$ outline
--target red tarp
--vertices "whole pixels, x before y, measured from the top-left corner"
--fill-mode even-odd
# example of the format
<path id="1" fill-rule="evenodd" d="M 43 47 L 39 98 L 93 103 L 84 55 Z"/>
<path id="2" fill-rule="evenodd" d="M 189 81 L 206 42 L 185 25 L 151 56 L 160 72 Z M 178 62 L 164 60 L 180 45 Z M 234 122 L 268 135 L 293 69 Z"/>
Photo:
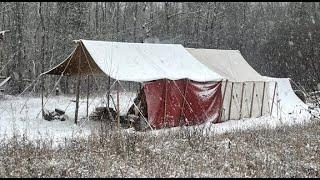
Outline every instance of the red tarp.
<path id="1" fill-rule="evenodd" d="M 196 82 L 184 79 L 182 80 L 165 80 L 163 79 L 150 82 L 144 84 L 144 91 L 146 96 L 148 117 L 150 125 L 154 128 L 158 129 L 164 127 L 173 127 L 181 125 L 191 125 L 204 123 L 205 121 L 209 120 L 215 123 L 220 122 L 220 111 L 222 107 L 221 82 Z"/>

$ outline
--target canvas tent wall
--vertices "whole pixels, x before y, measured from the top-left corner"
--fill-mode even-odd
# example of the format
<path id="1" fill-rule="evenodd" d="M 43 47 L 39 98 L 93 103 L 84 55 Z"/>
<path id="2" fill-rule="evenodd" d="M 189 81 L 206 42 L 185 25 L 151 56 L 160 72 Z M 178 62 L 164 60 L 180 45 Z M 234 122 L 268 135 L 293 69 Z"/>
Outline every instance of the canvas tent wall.
<path id="1" fill-rule="evenodd" d="M 257 117 L 270 114 L 270 106 L 268 90 L 270 85 L 269 79 L 262 76 L 249 65 L 238 50 L 228 50 L 206 49 L 185 48 L 186 50 L 196 58 L 200 62 L 205 65 L 213 71 L 228 79 L 228 81 L 223 81 L 222 85 L 223 97 L 222 122 L 231 119 L 237 119 L 253 117 Z"/>
<path id="2" fill-rule="evenodd" d="M 97 75 L 108 76 L 119 81 L 128 81 L 144 83 L 155 83 L 150 87 L 156 87 L 156 84 L 164 80 L 165 84 L 172 82 L 175 87 L 179 81 L 183 81 L 185 85 L 188 80 L 196 82 L 203 82 L 203 86 L 194 85 L 200 89 L 193 91 L 194 97 L 184 100 L 191 104 L 197 101 L 204 101 L 206 97 L 202 96 L 210 93 L 214 87 L 206 88 L 207 83 L 222 81 L 223 77 L 211 70 L 197 60 L 185 50 L 183 46 L 178 44 L 158 44 L 136 43 L 129 43 L 85 40 L 79 40 L 75 49 L 68 58 L 55 67 L 42 74 L 63 75 Z M 175 111 L 174 107 L 170 110 L 170 106 L 166 106 L 167 102 L 162 103 L 162 95 L 154 101 L 161 102 L 162 106 L 155 106 L 149 105 L 148 114 L 159 109 L 151 109 L 151 107 L 158 108 L 164 108 L 169 111 Z M 175 99 L 172 104 L 183 90 L 178 88 L 180 91 L 173 91 L 169 96 L 165 93 L 165 99 Z M 156 93 L 150 91 L 146 93 L 147 100 Z M 214 98 L 217 102 L 221 97 L 221 93 L 216 93 Z M 165 120 L 168 115 L 165 111 L 160 117 Z M 164 88 L 156 88 L 156 92 L 158 93 Z M 151 119 L 150 122 L 159 122 Z M 220 111 L 221 107 L 215 106 Z M 220 116 L 215 115 L 218 119 Z"/>
<path id="3" fill-rule="evenodd" d="M 311 117 L 311 115 L 308 111 L 308 105 L 303 102 L 294 92 L 291 86 L 290 79 L 288 78 L 282 78 L 264 77 L 270 80 L 270 87 L 276 86 L 276 92 L 275 97 L 274 99 L 270 98 L 269 100 L 269 104 L 273 104 L 272 116 L 282 118 L 280 119 L 285 119 L 291 116 L 292 115 L 296 117 L 294 118 L 302 118 L 307 119 Z M 273 94 L 274 92 L 273 88 L 269 88 L 269 95 Z"/>
<path id="4" fill-rule="evenodd" d="M 148 108 L 148 116 L 152 125 L 156 128 L 167 127 L 171 127 L 183 125 L 190 125 L 201 124 L 208 121 L 215 123 L 220 122 L 220 112 L 222 104 L 221 86 L 221 82 L 198 82 L 185 79 L 179 80 L 157 80 L 153 82 L 148 82 L 144 84 L 144 90 L 146 97 Z"/>

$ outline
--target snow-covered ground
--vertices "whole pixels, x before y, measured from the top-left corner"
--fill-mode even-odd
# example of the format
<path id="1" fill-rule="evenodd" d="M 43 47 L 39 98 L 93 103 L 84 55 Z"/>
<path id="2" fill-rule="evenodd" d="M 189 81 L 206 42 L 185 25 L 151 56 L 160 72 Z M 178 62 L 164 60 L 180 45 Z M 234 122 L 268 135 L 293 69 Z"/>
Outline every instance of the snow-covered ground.
<path id="1" fill-rule="evenodd" d="M 311 121 L 310 114 L 306 111 L 301 111 L 301 113 L 299 112 L 288 114 L 285 116 L 279 117 L 281 116 L 264 116 L 257 118 L 245 118 L 238 120 L 229 120 L 223 123 L 213 124 L 209 122 L 201 125 L 187 127 L 191 130 L 202 130 L 204 135 L 207 134 L 211 135 L 214 134 L 220 134 L 237 130 L 241 130 L 256 129 L 265 127 L 270 128 L 274 128 L 282 126 L 289 126 L 297 124 L 301 124 L 302 125 Z M 177 131 L 181 129 L 181 127 L 173 127 L 175 128 L 157 130 L 153 131 L 150 131 L 151 134 L 156 135 L 167 133 L 170 131 Z M 319 116 L 320 109 L 312 110 L 312 114 Z"/>
<path id="2" fill-rule="evenodd" d="M 68 118 L 66 121 L 52 120 L 54 121 L 48 121 L 41 118 L 41 97 L 19 97 L 7 96 L 5 100 L 0 100 L 0 138 L 7 137 L 12 137 L 15 133 L 22 134 L 26 134 L 28 139 L 32 140 L 42 138 L 52 138 L 57 142 L 61 141 L 65 138 L 78 137 L 85 137 L 97 129 L 101 126 L 101 121 L 91 121 L 86 119 L 86 98 L 80 98 L 79 109 L 79 114 L 80 120 L 77 126 L 74 122 L 75 102 L 70 101 L 76 98 L 72 96 L 53 96 L 48 99 L 44 98 L 45 108 L 50 111 L 54 111 L 55 107 L 65 111 Z M 128 110 L 135 96 L 135 93 L 120 93 L 120 113 L 123 114 Z M 95 96 L 89 99 L 89 114 L 97 107 L 105 103 L 107 100 L 100 97 Z M 113 93 L 114 100 L 116 101 L 116 97 Z M 112 102 L 110 102 L 112 107 Z"/>
<path id="3" fill-rule="evenodd" d="M 11 137 L 16 133 L 22 134 L 26 134 L 28 139 L 32 140 L 39 139 L 54 139 L 55 143 L 63 142 L 65 138 L 82 137 L 86 137 L 91 133 L 99 129 L 101 125 L 101 121 L 91 121 L 86 119 L 86 98 L 80 98 L 79 115 L 81 119 L 78 125 L 74 124 L 75 103 L 71 101 L 76 98 L 72 96 L 56 96 L 50 97 L 46 104 L 46 98 L 45 101 L 45 109 L 52 111 L 56 108 L 58 108 L 66 111 L 66 114 L 69 118 L 65 121 L 61 121 L 57 120 L 49 121 L 41 119 L 41 97 L 15 97 L 9 96 L 5 100 L 1 100 L 0 109 L 0 138 Z M 226 122 L 215 124 L 208 123 L 196 126 L 188 127 L 190 129 L 203 129 L 204 133 L 208 132 L 211 134 L 223 133 L 238 130 L 243 130 L 264 127 L 268 127 L 272 128 L 284 125 L 302 124 L 310 121 L 311 114 L 304 109 L 296 109 L 289 114 L 280 113 L 275 110 L 272 116 L 265 116 L 258 118 L 249 118 L 238 120 L 230 120 Z M 127 112 L 135 96 L 135 93 L 120 93 L 120 112 L 123 114 Z M 93 111 L 95 107 L 99 106 L 107 101 L 99 97 L 96 96 L 89 99 L 89 113 Z M 174 128 L 157 130 L 147 132 L 154 135 L 156 135 L 171 131 L 175 131 L 181 129 L 181 127 L 176 127 Z M 316 110 L 313 110 L 312 114 L 318 114 Z M 126 132 L 132 132 L 132 129 L 127 129 Z M 115 93 L 112 97 L 116 98 Z"/>

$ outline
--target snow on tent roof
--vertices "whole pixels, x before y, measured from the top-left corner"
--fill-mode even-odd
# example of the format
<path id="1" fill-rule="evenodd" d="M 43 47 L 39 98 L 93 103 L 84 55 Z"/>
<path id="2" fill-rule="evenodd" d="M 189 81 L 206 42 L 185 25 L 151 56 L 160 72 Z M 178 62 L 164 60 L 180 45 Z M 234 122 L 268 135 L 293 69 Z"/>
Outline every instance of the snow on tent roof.
<path id="1" fill-rule="evenodd" d="M 182 45 L 178 44 L 159 44 L 137 43 L 111 42 L 105 41 L 80 40 L 77 47 L 66 60 L 43 74 L 52 74 L 59 75 L 64 71 L 63 75 L 77 75 L 79 70 L 81 75 L 95 74 L 108 75 L 112 78 L 119 80 L 141 82 L 167 78 L 167 79 L 174 80 L 187 78 L 198 82 L 222 80 L 222 77 L 195 59 L 192 55 L 188 53 Z"/>
<path id="2" fill-rule="evenodd" d="M 220 75 L 225 77 L 232 81 L 238 82 L 249 81 L 267 81 L 269 80 L 262 76 L 251 67 L 243 57 L 240 52 L 241 51 L 235 50 L 225 50 L 209 49 L 205 49 L 185 48 L 191 54 L 198 60 L 212 70 Z"/>

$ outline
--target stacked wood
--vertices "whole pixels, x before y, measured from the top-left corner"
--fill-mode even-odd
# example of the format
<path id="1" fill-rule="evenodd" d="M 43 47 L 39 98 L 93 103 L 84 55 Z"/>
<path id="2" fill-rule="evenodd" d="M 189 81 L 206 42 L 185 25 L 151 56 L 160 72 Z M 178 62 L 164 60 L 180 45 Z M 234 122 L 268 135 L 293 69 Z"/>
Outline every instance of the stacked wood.
<path id="1" fill-rule="evenodd" d="M 133 114 L 129 114 L 128 116 L 128 120 L 132 127 L 137 130 L 138 129 L 140 129 L 139 122 L 140 117 L 136 115 Z"/>
<path id="2" fill-rule="evenodd" d="M 137 96 L 134 100 L 133 104 L 132 105 L 129 109 L 127 114 L 129 114 L 127 115 L 133 114 L 140 117 L 141 116 L 142 116 L 146 117 L 147 115 L 147 108 L 146 99 L 143 89 L 141 89 Z"/>
<path id="3" fill-rule="evenodd" d="M 147 107 L 145 94 L 143 89 L 141 89 L 137 96 L 134 100 L 134 104 L 132 105 L 128 111 L 127 115 L 131 125 L 134 129 L 138 130 L 142 130 L 146 129 L 147 125 L 146 118 L 147 120 Z"/>
<path id="4" fill-rule="evenodd" d="M 44 109 L 43 112 L 43 117 L 44 119 L 49 121 L 56 120 L 65 121 L 67 119 L 67 115 L 65 115 L 65 111 L 56 108 L 55 111 L 51 111 Z"/>
<path id="5" fill-rule="evenodd" d="M 90 120 L 109 120 L 111 121 L 116 118 L 116 114 L 117 114 L 115 110 L 113 108 L 109 108 L 109 111 L 107 107 L 97 107 L 94 112 L 91 113 L 89 117 Z"/>
<path id="6" fill-rule="evenodd" d="M 142 117 L 131 114 L 129 115 L 128 116 L 128 120 L 130 121 L 131 127 L 132 127 L 136 130 L 139 131 L 143 131 L 149 128 L 149 127 L 145 119 Z"/>

